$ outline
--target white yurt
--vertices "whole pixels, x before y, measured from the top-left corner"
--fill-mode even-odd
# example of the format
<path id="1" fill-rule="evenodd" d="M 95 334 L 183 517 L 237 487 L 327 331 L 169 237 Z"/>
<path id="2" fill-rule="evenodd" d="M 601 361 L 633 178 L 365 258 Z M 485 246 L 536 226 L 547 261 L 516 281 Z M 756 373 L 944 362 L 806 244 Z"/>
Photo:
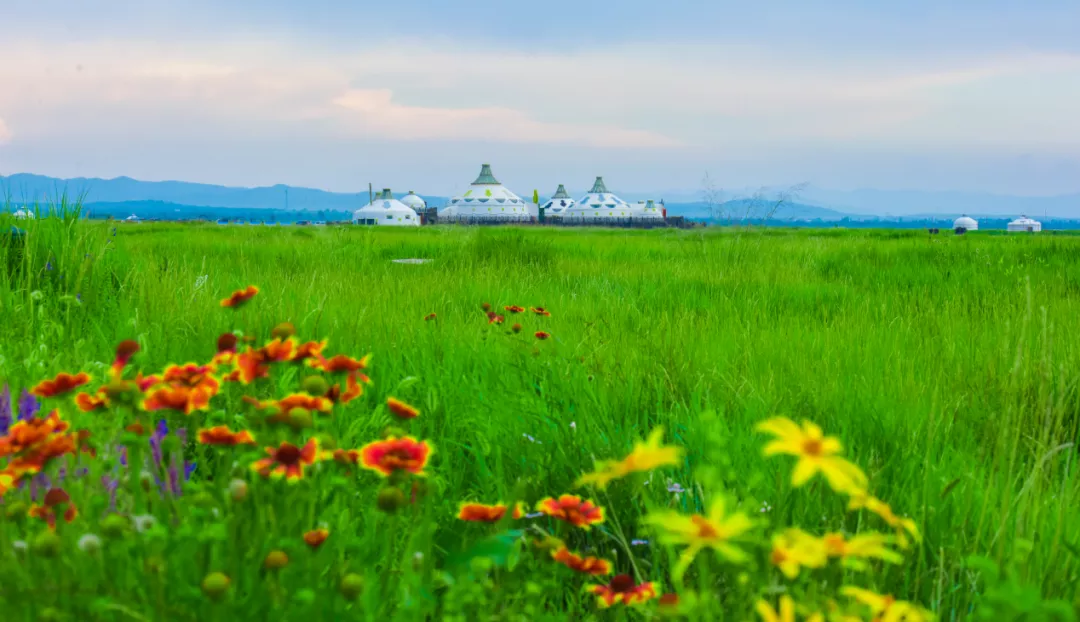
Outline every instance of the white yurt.
<path id="1" fill-rule="evenodd" d="M 634 206 L 636 210 L 639 210 L 641 216 L 635 215 L 635 217 L 656 218 L 663 218 L 663 203 L 658 204 L 653 200 L 651 199 L 646 201 L 640 201 Z"/>
<path id="2" fill-rule="evenodd" d="M 562 214 L 566 209 L 571 208 L 575 205 L 575 201 L 571 197 L 565 189 L 563 184 L 559 184 L 557 191 L 550 199 L 541 206 L 545 211 L 545 215 L 552 215 L 557 216 Z"/>
<path id="3" fill-rule="evenodd" d="M 953 226 L 954 231 L 958 231 L 962 229 L 965 231 L 978 231 L 978 222 L 974 219 L 965 215 L 963 215 L 954 221 Z"/>
<path id="4" fill-rule="evenodd" d="M 402 202 L 394 198 L 390 189 L 384 189 L 381 194 L 368 205 L 355 211 L 352 218 L 353 224 L 386 226 L 420 226 L 420 218 L 416 212 Z"/>
<path id="5" fill-rule="evenodd" d="M 124 222 L 135 224 L 133 223 L 138 223 L 142 220 L 137 216 L 138 215 L 132 214 L 124 220 L 126 221 Z"/>
<path id="6" fill-rule="evenodd" d="M 489 164 L 483 164 L 480 174 L 465 192 L 450 199 L 446 207 L 439 214 L 440 218 L 491 219 L 501 220 L 528 219 L 530 212 L 527 202 L 502 185 L 493 175 Z"/>
<path id="7" fill-rule="evenodd" d="M 415 192 L 410 190 L 407 195 L 400 199 L 401 202 L 408 207 L 418 212 L 424 210 L 427 206 L 423 198 L 415 194 Z"/>
<path id="8" fill-rule="evenodd" d="M 651 211 L 646 211 L 644 203 L 631 205 L 607 189 L 602 177 L 598 176 L 591 190 L 577 201 L 575 205 L 566 209 L 563 213 L 564 218 L 598 219 L 635 218 L 662 218 L 661 210 L 654 205 Z"/>
<path id="9" fill-rule="evenodd" d="M 1042 226 L 1040 222 L 1022 215 L 1021 217 L 1008 223 L 1007 228 L 1008 232 L 1040 232 Z"/>

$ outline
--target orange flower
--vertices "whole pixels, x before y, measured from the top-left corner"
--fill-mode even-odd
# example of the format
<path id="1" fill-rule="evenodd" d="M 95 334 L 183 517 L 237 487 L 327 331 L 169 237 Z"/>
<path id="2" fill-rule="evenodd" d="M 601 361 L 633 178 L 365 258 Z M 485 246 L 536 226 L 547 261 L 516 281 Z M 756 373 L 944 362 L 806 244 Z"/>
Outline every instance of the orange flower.
<path id="1" fill-rule="evenodd" d="M 50 436 L 62 433 L 69 429 L 69 424 L 61 419 L 58 410 L 53 410 L 46 418 L 36 418 L 17 422 L 10 427 L 7 436 L 0 438 L 0 456 L 15 454 L 31 448 L 48 440 Z"/>
<path id="2" fill-rule="evenodd" d="M 46 494 L 41 505 L 32 505 L 28 513 L 30 517 L 42 519 L 47 522 L 50 529 L 55 529 L 57 516 L 56 512 L 59 506 L 64 506 L 63 515 L 65 522 L 70 523 L 77 517 L 78 513 L 76 506 L 72 503 L 68 494 L 62 488 L 51 488 Z"/>
<path id="3" fill-rule="evenodd" d="M 282 339 L 276 337 L 265 345 L 258 351 L 263 361 L 271 363 L 276 362 L 284 362 L 293 360 L 297 346 L 296 342 L 291 338 Z"/>
<path id="4" fill-rule="evenodd" d="M 269 375 L 269 366 L 266 362 L 263 354 L 261 350 L 254 351 L 249 348 L 246 352 L 236 355 L 234 360 L 235 370 L 227 376 L 226 380 L 233 381 L 238 381 L 246 385 L 259 378 L 265 377 Z"/>
<path id="5" fill-rule="evenodd" d="M 196 410 L 208 410 L 210 398 L 214 395 L 205 387 L 192 388 L 182 385 L 175 385 L 154 390 L 143 402 L 143 408 L 148 411 L 166 410 L 174 410 L 189 415 Z"/>
<path id="6" fill-rule="evenodd" d="M 542 331 L 538 331 L 533 335 L 539 340 L 544 340 L 549 339 L 551 335 L 549 333 Z"/>
<path id="7" fill-rule="evenodd" d="M 199 365 L 192 363 L 181 365 L 173 365 L 166 367 L 162 377 L 162 381 L 191 388 L 205 388 L 213 394 L 217 393 L 220 387 L 220 382 L 212 375 L 216 370 L 215 365 Z"/>
<path id="8" fill-rule="evenodd" d="M 131 340 L 123 340 L 117 347 L 114 361 L 110 368 L 110 372 L 113 377 L 119 377 L 130 360 L 140 349 L 138 342 Z"/>
<path id="9" fill-rule="evenodd" d="M 355 449 L 350 449 L 346 450 L 342 449 L 335 449 L 331 454 L 332 459 L 339 464 L 348 465 L 355 465 L 359 463 L 360 459 L 360 451 Z"/>
<path id="10" fill-rule="evenodd" d="M 93 395 L 82 392 L 76 395 L 74 399 L 75 405 L 83 412 L 90 412 L 108 408 L 110 404 L 104 386 Z"/>
<path id="11" fill-rule="evenodd" d="M 498 315 L 493 312 L 488 312 L 487 315 L 489 320 L 489 324 L 502 324 L 504 321 L 504 316 Z"/>
<path id="12" fill-rule="evenodd" d="M 312 411 L 316 411 L 324 413 L 328 413 L 332 411 L 333 403 L 330 399 L 320 396 L 312 396 L 305 393 L 294 393 L 276 402 L 283 412 L 287 414 L 293 408 L 299 407 Z"/>
<path id="13" fill-rule="evenodd" d="M 615 576 L 609 584 L 590 586 L 589 591 L 598 596 L 598 605 L 602 608 L 606 608 L 620 602 L 626 605 L 632 605 L 642 603 L 656 597 L 656 591 L 653 582 L 648 582 L 636 585 L 632 577 L 624 574 Z"/>
<path id="14" fill-rule="evenodd" d="M 391 475 L 398 471 L 406 471 L 420 476 L 424 475 L 423 469 L 426 465 L 432 450 L 429 444 L 425 441 L 418 441 L 411 437 L 397 438 L 390 438 L 370 443 L 360 449 L 362 466 L 385 476 Z"/>
<path id="15" fill-rule="evenodd" d="M 543 307 L 534 307 L 530 310 L 535 314 L 543 316 L 551 316 L 550 312 Z"/>
<path id="16" fill-rule="evenodd" d="M 134 381 L 140 392 L 145 392 L 153 386 L 162 382 L 162 377 L 155 375 L 145 376 L 145 378 L 141 372 L 138 372 Z"/>
<path id="17" fill-rule="evenodd" d="M 344 355 L 339 354 L 327 359 L 320 356 L 310 364 L 314 367 L 328 373 L 355 372 L 366 369 L 370 360 L 370 354 L 358 360 Z"/>
<path id="18" fill-rule="evenodd" d="M 583 500 L 580 496 L 564 494 L 557 499 L 550 497 L 541 500 L 536 507 L 537 511 L 541 512 L 553 518 L 567 522 L 577 527 L 587 530 L 594 524 L 598 524 L 604 521 L 604 509 L 597 506 L 590 500 Z"/>
<path id="19" fill-rule="evenodd" d="M 255 441 L 251 434 L 246 429 L 239 432 L 232 432 L 227 426 L 216 426 L 208 429 L 200 429 L 198 432 L 198 439 L 200 443 L 211 445 L 233 446 L 240 445 L 254 445 Z"/>
<path id="20" fill-rule="evenodd" d="M 424 317 L 424 321 L 431 321 L 436 319 L 436 313 L 433 312 Z"/>
<path id="21" fill-rule="evenodd" d="M 220 301 L 221 307 L 238 309 L 259 293 L 259 289 L 253 285 L 249 285 L 247 288 L 235 291 L 227 298 Z"/>
<path id="22" fill-rule="evenodd" d="M 145 426 L 141 421 L 137 421 L 125 427 L 125 431 L 133 433 L 137 435 L 142 436 L 146 435 L 147 431 Z"/>
<path id="23" fill-rule="evenodd" d="M 297 346 L 295 353 L 291 359 L 295 362 L 300 362 L 309 359 L 321 357 L 323 351 L 327 344 L 327 340 L 321 341 L 308 341 Z"/>
<path id="24" fill-rule="evenodd" d="M 310 439 L 301 449 L 287 442 L 282 442 L 278 448 L 267 447 L 266 452 L 270 457 L 255 461 L 250 467 L 264 477 L 285 477 L 288 482 L 295 482 L 303 477 L 305 467 L 313 465 L 319 457 L 316 439 Z"/>
<path id="25" fill-rule="evenodd" d="M 594 557 L 582 557 L 572 552 L 564 546 L 552 552 L 552 557 L 556 562 L 560 563 L 577 572 L 597 576 L 603 576 L 611 573 L 612 569 L 611 561 Z"/>
<path id="26" fill-rule="evenodd" d="M 329 530 L 322 528 L 312 530 L 304 533 L 303 538 L 306 544 L 313 549 L 319 548 L 329 536 Z"/>
<path id="27" fill-rule="evenodd" d="M 412 419 L 416 417 L 420 414 L 420 411 L 414 407 L 393 397 L 389 397 L 387 400 L 387 405 L 392 414 L 401 419 Z"/>
<path id="28" fill-rule="evenodd" d="M 505 306 L 504 309 L 509 312 L 515 314 L 520 313 L 525 311 L 525 308 L 514 305 L 509 306 Z"/>
<path id="29" fill-rule="evenodd" d="M 496 523 L 503 519 L 508 509 L 505 504 L 488 505 L 477 503 L 462 503 L 457 518 L 464 521 L 475 522 Z M 520 504 L 516 504 L 513 511 L 512 516 L 515 520 L 523 518 L 524 513 Z"/>
<path id="30" fill-rule="evenodd" d="M 54 379 L 42 381 L 31 389 L 29 393 L 42 398 L 48 398 L 67 393 L 80 386 L 87 384 L 92 379 L 86 372 L 80 372 L 74 375 L 64 372 L 60 372 Z"/>

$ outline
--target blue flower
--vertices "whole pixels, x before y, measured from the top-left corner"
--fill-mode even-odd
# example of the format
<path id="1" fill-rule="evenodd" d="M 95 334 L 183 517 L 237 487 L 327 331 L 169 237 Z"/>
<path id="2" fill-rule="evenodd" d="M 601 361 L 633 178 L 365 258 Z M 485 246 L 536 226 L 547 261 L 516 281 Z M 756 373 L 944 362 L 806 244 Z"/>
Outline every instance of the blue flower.
<path id="1" fill-rule="evenodd" d="M 18 413 L 19 419 L 25 421 L 34 419 L 40 409 L 40 404 L 36 398 L 23 388 L 18 401 Z"/>
<path id="2" fill-rule="evenodd" d="M 12 404 L 11 395 L 9 386 L 5 383 L 2 393 L 0 393 L 0 435 L 6 435 L 13 421 Z"/>

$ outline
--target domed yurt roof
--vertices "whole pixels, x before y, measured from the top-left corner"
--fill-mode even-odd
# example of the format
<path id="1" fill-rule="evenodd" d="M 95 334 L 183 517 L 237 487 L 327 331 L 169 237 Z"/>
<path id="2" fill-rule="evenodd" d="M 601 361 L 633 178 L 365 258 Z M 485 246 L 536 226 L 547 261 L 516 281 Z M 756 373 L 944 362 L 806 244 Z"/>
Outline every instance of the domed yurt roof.
<path id="1" fill-rule="evenodd" d="M 489 164 L 483 164 L 480 174 L 467 190 L 458 196 L 452 197 L 441 215 L 448 216 L 481 217 L 529 217 L 529 212 L 526 202 L 499 182 L 494 176 Z"/>
<path id="2" fill-rule="evenodd" d="M 381 194 L 368 205 L 355 211 L 353 217 L 353 223 L 401 226 L 420 226 L 420 219 L 416 212 L 402 202 L 394 198 L 390 189 L 384 189 Z"/>
<path id="3" fill-rule="evenodd" d="M 426 208 L 426 203 L 423 198 L 420 197 L 410 190 L 408 194 L 400 199 L 403 204 L 415 210 L 421 210 Z"/>
<path id="4" fill-rule="evenodd" d="M 964 229 L 968 231 L 976 231 L 978 228 L 978 222 L 974 219 L 965 215 L 963 215 L 954 221 L 953 226 L 954 229 Z"/>
<path id="5" fill-rule="evenodd" d="M 547 202 L 542 205 L 543 209 L 549 210 L 554 214 L 558 214 L 566 209 L 571 208 L 575 205 L 575 201 L 573 200 L 565 189 L 563 184 L 559 184 L 557 191 Z"/>
<path id="6" fill-rule="evenodd" d="M 591 190 L 577 201 L 576 205 L 566 209 L 564 213 L 564 217 L 579 218 L 631 218 L 635 219 L 646 218 L 662 218 L 661 210 L 654 205 L 647 210 L 645 202 L 632 205 L 608 190 L 602 177 L 598 176 Z"/>
<path id="7" fill-rule="evenodd" d="M 1021 217 L 1008 223 L 1007 228 L 1008 231 L 1041 231 L 1041 223 L 1038 221 L 1022 215 Z"/>

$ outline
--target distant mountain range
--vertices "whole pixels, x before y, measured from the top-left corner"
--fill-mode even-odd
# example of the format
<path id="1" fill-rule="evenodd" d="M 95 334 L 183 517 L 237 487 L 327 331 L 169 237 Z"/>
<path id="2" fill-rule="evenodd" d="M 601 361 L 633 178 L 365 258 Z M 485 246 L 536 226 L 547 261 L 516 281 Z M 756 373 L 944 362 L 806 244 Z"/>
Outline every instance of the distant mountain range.
<path id="1" fill-rule="evenodd" d="M 271 187 L 243 188 L 175 181 L 149 182 L 123 177 L 112 179 L 83 178 L 65 179 L 22 173 L 0 178 L 0 205 L 52 204 L 65 194 L 69 200 L 78 198 L 89 208 L 116 216 L 126 213 L 152 212 L 164 218 L 170 213 L 193 217 L 195 213 L 234 209 L 274 210 L 283 212 L 322 212 L 348 213 L 368 203 L 368 193 L 338 193 L 309 188 L 276 185 Z M 799 190 L 795 198 L 780 205 L 771 216 L 775 220 L 848 220 L 945 219 L 961 215 L 1011 217 L 1026 214 L 1037 218 L 1080 219 L 1080 193 L 1050 197 L 1023 197 L 974 193 L 870 190 L 838 191 L 809 186 Z M 698 218 L 738 219 L 763 217 L 772 209 L 766 199 L 734 198 L 712 207 L 688 193 L 670 193 L 666 205 L 670 214 Z M 432 205 L 441 206 L 447 201 L 444 196 L 420 195 Z M 626 193 L 625 198 L 635 201 L 641 193 Z M 746 197 L 756 194 L 749 190 L 735 195 Z"/>

